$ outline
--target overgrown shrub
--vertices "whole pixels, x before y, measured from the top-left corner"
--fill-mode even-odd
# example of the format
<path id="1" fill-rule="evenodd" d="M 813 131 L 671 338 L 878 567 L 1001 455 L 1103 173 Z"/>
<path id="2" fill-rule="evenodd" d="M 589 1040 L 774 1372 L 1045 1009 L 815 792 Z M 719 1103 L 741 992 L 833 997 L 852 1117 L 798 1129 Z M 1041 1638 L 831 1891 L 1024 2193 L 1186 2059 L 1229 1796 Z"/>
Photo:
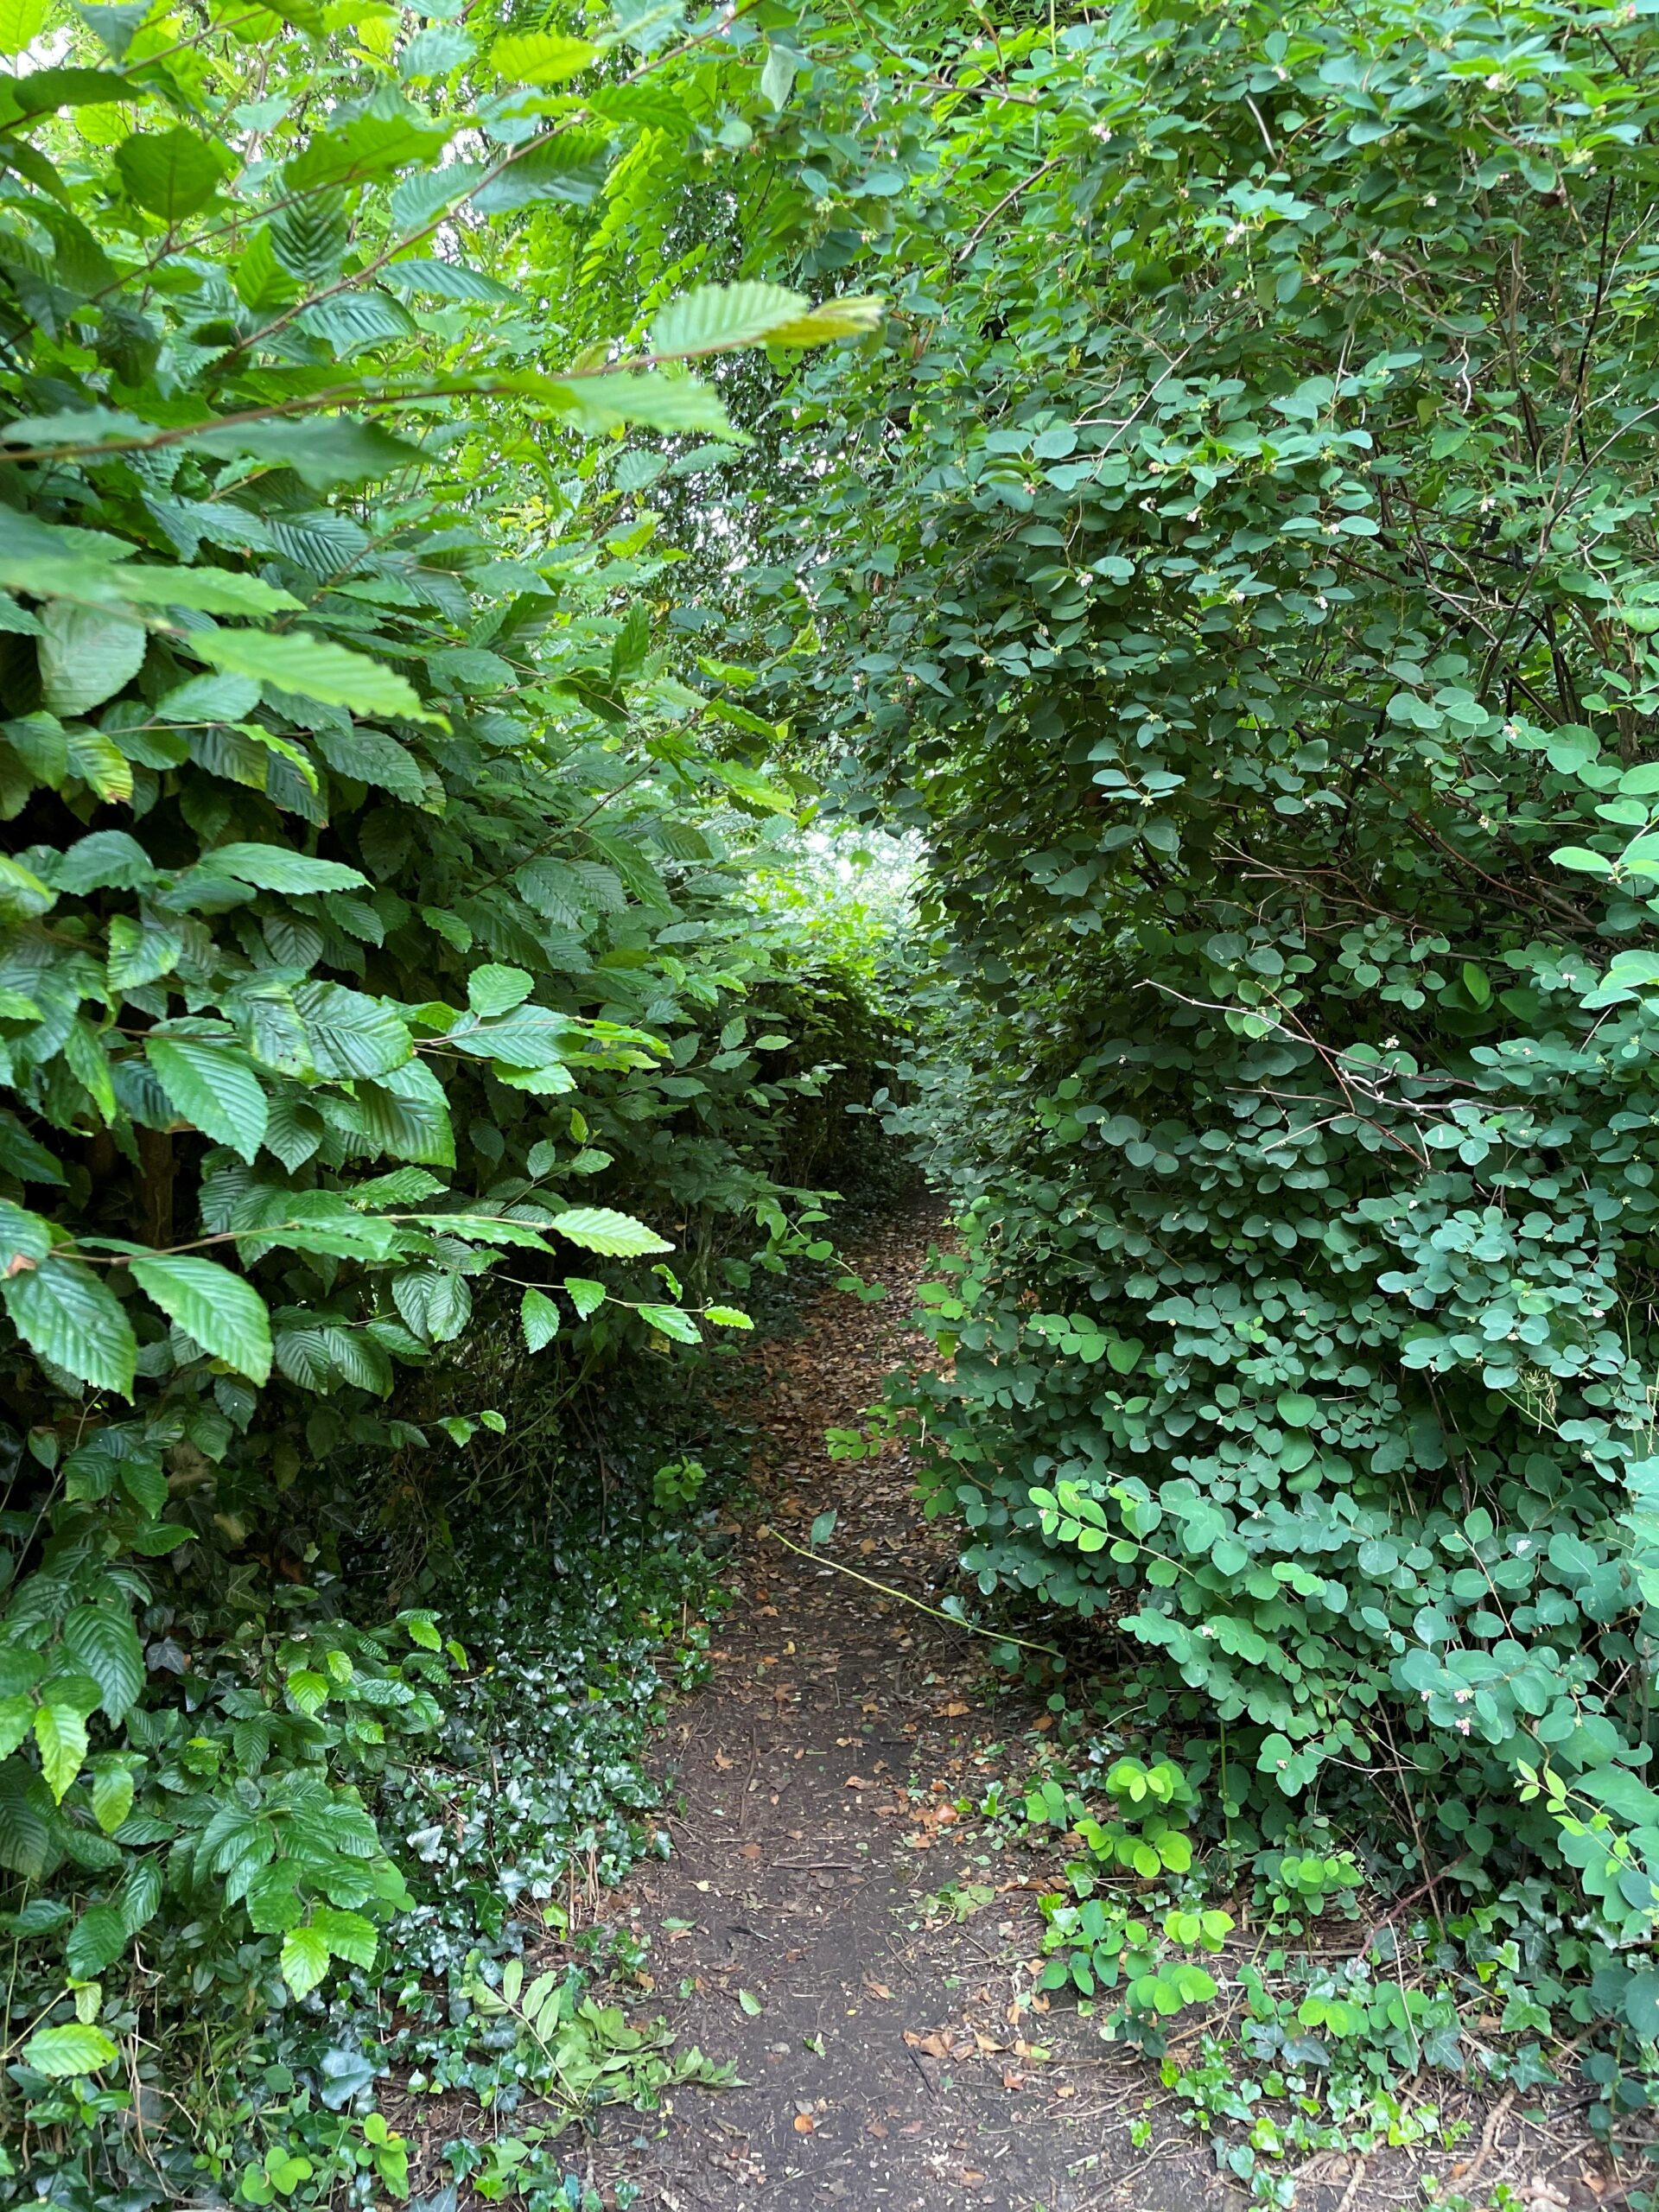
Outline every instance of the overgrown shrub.
<path id="1" fill-rule="evenodd" d="M 372 1966 L 408 1891 L 369 1815 L 378 1777 L 434 1732 L 461 1648 L 420 1607 L 371 1633 L 338 1582 L 313 1477 L 334 1455 L 421 1455 L 429 1437 L 393 1389 L 483 1319 L 584 1372 L 745 1322 L 728 1297 L 753 1256 L 778 1265 L 811 1199 L 773 1179 L 810 1067 L 774 1075 L 780 1044 L 752 1048 L 744 995 L 766 970 L 738 899 L 754 827 L 797 804 L 758 771 L 772 730 L 733 697 L 738 677 L 658 642 L 672 584 L 649 513 L 615 527 L 605 467 L 572 434 L 723 434 L 720 399 L 677 365 L 764 339 L 785 353 L 867 327 L 860 303 L 821 312 L 776 286 L 620 302 L 582 287 L 581 254 L 632 149 L 672 129 L 696 143 L 728 56 L 682 33 L 671 4 L 558 29 L 377 6 L 191 12 L 24 3 L 0 25 L 0 1084 L 5 1605 L 0 1621 L 0 1859 L 10 1943 L 3 2131 L 58 2194 L 89 2202 L 118 2171 L 137 2202 L 211 2183 L 262 2203 L 300 2189 L 397 2187 L 397 2147 L 356 2117 L 244 2171 L 246 2129 L 329 2097 L 283 2061 L 239 2115 L 222 2116 L 259 2023 Z M 433 1434 L 501 1431 L 506 1416 L 475 1395 L 420 1408 Z M 566 363 L 560 334 L 611 309 L 637 335 Z M 736 42 L 738 99 L 759 89 Z"/>
<path id="2" fill-rule="evenodd" d="M 950 1145 L 966 1247 L 931 1296 L 931 1327 L 954 1367 L 911 1386 L 935 1505 L 961 1513 L 978 1582 L 1109 1623 L 1144 1714 L 1222 1772 L 1230 1812 L 1282 1836 L 1294 1814 L 1371 1788 L 1407 1863 L 1549 1944 L 1554 1993 L 1637 2045 L 1659 2036 L 1659 1796 L 1649 1784 L 1655 1339 L 1656 684 L 1652 137 L 1659 60 L 1647 16 L 1589 8 L 1141 8 L 991 37 L 972 25 L 893 38 L 849 93 L 826 31 L 791 110 L 799 196 L 772 219 L 802 269 L 852 266 L 892 295 L 887 344 L 849 395 L 807 378 L 798 420 L 828 472 L 755 579 L 780 672 L 843 750 L 848 802 L 927 835 L 925 900 L 962 986 L 963 1103 Z"/>

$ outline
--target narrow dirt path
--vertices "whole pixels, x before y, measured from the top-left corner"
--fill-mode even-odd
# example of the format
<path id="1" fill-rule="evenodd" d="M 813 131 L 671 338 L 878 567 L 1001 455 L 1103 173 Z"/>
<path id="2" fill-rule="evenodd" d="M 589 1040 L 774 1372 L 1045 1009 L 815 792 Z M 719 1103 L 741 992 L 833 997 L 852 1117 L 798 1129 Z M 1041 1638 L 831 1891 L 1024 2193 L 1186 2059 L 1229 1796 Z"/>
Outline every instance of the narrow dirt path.
<path id="1" fill-rule="evenodd" d="M 824 1427 L 853 1425 L 895 1366 L 923 1347 L 903 1330 L 937 1218 L 913 1213 L 869 1237 L 854 1260 L 888 1295 L 875 1306 L 828 1289 L 810 1306 L 801 1334 L 761 1347 L 747 1371 L 764 1438 L 759 1510 L 741 1530 L 728 1580 L 735 1601 L 717 1639 L 712 1681 L 677 1710 L 664 1746 L 684 1798 L 670 1862 L 632 1878 L 623 1902 L 652 1936 L 656 1990 L 678 2037 L 734 2066 L 738 2082 L 724 2093 L 679 2090 L 655 2120 L 608 2114 L 594 2171 L 641 2189 L 640 2205 L 678 2212 L 844 2203 L 911 2212 L 957 2205 L 981 2212 L 1198 2212 L 1241 2202 L 1218 2183 L 1208 2153 L 1154 2108 L 1151 2139 L 1135 2148 L 1154 2084 L 1132 2053 L 1107 2048 L 1074 2012 L 1028 2008 L 1041 1924 L 1034 1900 L 1052 1871 L 986 1851 L 952 1801 L 977 1801 L 993 1776 L 1025 1770 L 1021 1751 L 1001 1748 L 1041 1715 L 987 1675 L 982 1642 L 787 1550 L 765 1533 L 772 1523 L 803 1541 L 816 1514 L 836 1508 L 833 1555 L 878 1580 L 929 1599 L 951 1571 L 952 1543 L 922 1518 L 904 1459 L 835 1464 L 823 1451 Z"/>

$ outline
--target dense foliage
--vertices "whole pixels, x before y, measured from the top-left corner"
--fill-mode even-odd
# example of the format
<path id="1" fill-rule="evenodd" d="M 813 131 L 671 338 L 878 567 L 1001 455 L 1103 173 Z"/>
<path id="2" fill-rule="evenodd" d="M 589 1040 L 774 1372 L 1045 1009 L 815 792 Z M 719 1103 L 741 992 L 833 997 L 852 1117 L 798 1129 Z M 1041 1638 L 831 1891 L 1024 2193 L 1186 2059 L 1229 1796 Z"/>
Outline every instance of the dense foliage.
<path id="1" fill-rule="evenodd" d="M 416 1957 L 412 1993 L 465 2020 L 466 1932 L 502 1936 L 500 1807 L 476 1834 L 439 1770 L 467 1766 L 505 1631 L 546 1687 L 526 1885 L 544 1898 L 585 1825 L 628 1802 L 587 1711 L 648 1707 L 645 1650 L 683 1626 L 648 1561 L 574 1616 L 533 1569 L 486 1605 L 474 1578 L 448 1620 L 408 1602 L 425 1538 L 357 1587 L 340 1581 L 341 1548 L 422 1491 L 415 1473 L 510 1427 L 494 1385 L 547 1459 L 570 1391 L 622 1358 L 650 1367 L 747 1317 L 721 1299 L 809 1240 L 814 1197 L 786 1179 L 812 1150 L 794 1126 L 869 1023 L 857 976 L 765 941 L 743 890 L 750 852 L 802 797 L 760 772 L 776 734 L 740 697 L 750 679 L 666 625 L 674 570 L 643 490 L 729 428 L 720 399 L 683 362 L 765 340 L 777 362 L 868 327 L 867 303 L 818 310 L 777 285 L 615 296 L 594 277 L 642 145 L 712 146 L 730 105 L 763 101 L 753 39 L 683 29 L 672 4 L 560 29 L 382 6 L 200 11 L 22 3 L 0 16 L 0 1165 L 4 1611 L 0 1618 L 0 1856 L 10 1957 L 3 2127 L 39 2186 L 87 2201 L 123 2177 L 139 2201 L 219 2187 L 251 2202 L 400 2186 L 400 2153 L 377 2115 L 327 2121 L 385 2063 L 346 2042 L 319 2075 L 249 2038 L 297 2005 L 316 2024 L 326 1989 Z M 457 1825 L 443 1958 L 410 1953 L 412 1890 L 373 1814 L 410 1827 Z M 542 2008 L 594 2094 L 632 2061 L 575 1981 Z M 650 1494 L 649 1439 L 597 1456 Z M 473 2079 L 461 2035 L 443 2079 Z"/>
<path id="2" fill-rule="evenodd" d="M 805 374 L 786 454 L 810 453 L 824 474 L 755 575 L 780 676 L 842 755 L 849 801 L 926 836 L 926 899 L 963 993 L 954 1035 L 967 1056 L 947 1151 L 966 1207 L 966 1249 L 932 1295 L 936 1339 L 955 1365 L 912 1385 L 936 1503 L 963 1514 L 978 1583 L 1108 1622 L 1139 1669 L 1130 1703 L 1179 1744 L 1232 1821 L 1273 1841 L 1370 1788 L 1388 1812 L 1374 1872 L 1479 1904 L 1488 1933 L 1519 1932 L 1542 1999 L 1616 2022 L 1627 2053 L 1659 2034 L 1659 1796 L 1649 1783 L 1654 1458 L 1656 762 L 1653 181 L 1659 53 L 1641 10 L 1368 4 L 1357 9 L 1125 8 L 1059 28 L 890 27 L 849 60 L 853 34 L 823 30 L 794 87 L 793 268 L 853 270 L 893 302 L 885 341 L 852 387 Z"/>

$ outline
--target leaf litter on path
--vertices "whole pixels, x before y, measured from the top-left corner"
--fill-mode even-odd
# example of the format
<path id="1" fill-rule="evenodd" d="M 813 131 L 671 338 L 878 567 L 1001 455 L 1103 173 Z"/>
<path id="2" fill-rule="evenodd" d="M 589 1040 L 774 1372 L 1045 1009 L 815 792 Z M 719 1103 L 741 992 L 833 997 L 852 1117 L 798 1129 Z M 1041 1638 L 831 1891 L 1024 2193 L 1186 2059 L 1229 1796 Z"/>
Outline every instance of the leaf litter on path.
<path id="1" fill-rule="evenodd" d="M 740 1529 L 727 1579 L 734 1603 L 716 1638 L 711 1680 L 672 1715 L 665 1744 L 683 1800 L 669 1862 L 632 1877 L 625 1898 L 635 1925 L 677 1924 L 658 1981 L 677 2035 L 736 2067 L 737 2084 L 721 2094 L 675 2090 L 658 2115 L 604 2114 L 595 2171 L 640 2189 L 639 2205 L 676 2212 L 836 2204 L 915 2212 L 961 2205 L 993 2212 L 1077 2212 L 1116 2205 L 1110 2172 L 1139 2167 L 1128 2133 L 1154 2087 L 1134 2054 L 1108 2049 L 1075 2014 L 1028 2012 L 1041 1929 L 1036 1885 L 963 1840 L 957 1797 L 976 1799 L 995 1771 L 975 1755 L 1046 1718 L 988 1668 L 983 1640 L 841 1574 L 811 1544 L 936 1608 L 956 1567 L 950 1534 L 923 1518 L 908 1459 L 893 1446 L 872 1459 L 830 1460 L 823 1431 L 855 1426 L 894 1368 L 926 1352 L 905 1324 L 938 1220 L 921 1211 L 887 1224 L 852 1255 L 858 1274 L 887 1286 L 880 1305 L 828 1288 L 811 1301 L 798 1334 L 760 1344 L 744 1367 L 743 1402 L 763 1434 L 754 1512 Z M 1125 2207 L 1198 2212 L 1241 2202 L 1218 2181 L 1205 2148 L 1178 2140 L 1152 2196 L 1141 2179 Z M 766 1541 L 774 1522 L 803 1552 Z M 1086 2063 L 1067 2078 L 1066 2054 Z"/>

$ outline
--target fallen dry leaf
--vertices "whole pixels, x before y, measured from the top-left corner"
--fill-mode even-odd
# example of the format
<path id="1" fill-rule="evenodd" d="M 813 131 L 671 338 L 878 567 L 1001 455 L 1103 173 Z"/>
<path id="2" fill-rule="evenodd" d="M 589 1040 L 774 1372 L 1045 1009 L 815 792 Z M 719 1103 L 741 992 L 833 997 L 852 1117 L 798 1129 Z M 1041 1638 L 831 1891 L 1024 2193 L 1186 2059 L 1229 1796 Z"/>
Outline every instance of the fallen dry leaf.
<path id="1" fill-rule="evenodd" d="M 865 1990 L 871 1997 L 884 2000 L 891 1999 L 893 1993 L 888 1986 L 876 1981 L 867 1980 L 864 1985 Z"/>

